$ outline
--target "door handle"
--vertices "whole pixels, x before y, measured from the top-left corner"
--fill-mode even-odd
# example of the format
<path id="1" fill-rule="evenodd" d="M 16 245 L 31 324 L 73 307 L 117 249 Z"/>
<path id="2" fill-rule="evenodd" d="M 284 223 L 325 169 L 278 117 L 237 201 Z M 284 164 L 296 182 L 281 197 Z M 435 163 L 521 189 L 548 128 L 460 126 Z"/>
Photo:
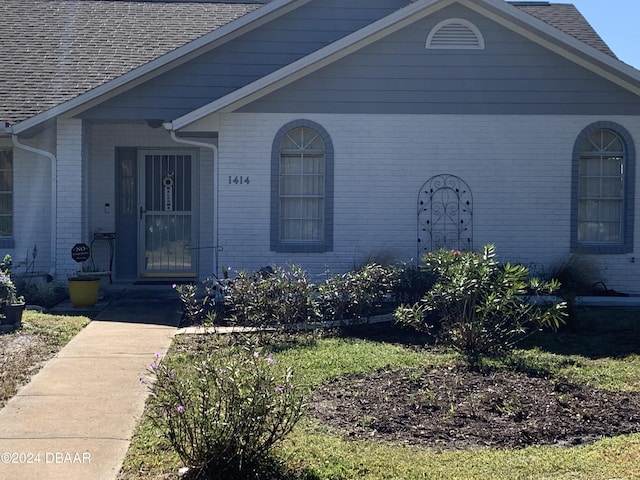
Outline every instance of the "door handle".
<path id="1" fill-rule="evenodd" d="M 146 211 L 141 205 L 139 208 L 139 219 L 141 220 L 143 219 L 143 215 Z"/>

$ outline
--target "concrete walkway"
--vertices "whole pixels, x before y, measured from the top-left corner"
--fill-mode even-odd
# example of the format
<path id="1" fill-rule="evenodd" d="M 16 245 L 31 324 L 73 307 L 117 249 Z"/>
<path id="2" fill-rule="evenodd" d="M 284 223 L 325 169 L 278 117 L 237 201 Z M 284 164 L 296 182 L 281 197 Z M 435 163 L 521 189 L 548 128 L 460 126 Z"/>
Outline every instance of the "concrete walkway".
<path id="1" fill-rule="evenodd" d="M 134 428 L 142 414 L 149 389 L 140 382 L 156 353 L 165 354 L 174 336 L 179 315 L 173 303 L 165 303 L 164 308 L 158 303 L 155 307 L 174 312 L 175 324 L 166 322 L 166 316 L 158 323 L 151 317 L 134 311 L 129 316 L 131 321 L 125 321 L 128 315 L 120 303 L 113 306 L 113 314 L 109 315 L 109 306 L 100 316 L 105 320 L 93 321 L 50 361 L 0 411 L 0 480 L 38 479 L 55 480 L 111 480 L 116 478 L 129 445 Z"/>

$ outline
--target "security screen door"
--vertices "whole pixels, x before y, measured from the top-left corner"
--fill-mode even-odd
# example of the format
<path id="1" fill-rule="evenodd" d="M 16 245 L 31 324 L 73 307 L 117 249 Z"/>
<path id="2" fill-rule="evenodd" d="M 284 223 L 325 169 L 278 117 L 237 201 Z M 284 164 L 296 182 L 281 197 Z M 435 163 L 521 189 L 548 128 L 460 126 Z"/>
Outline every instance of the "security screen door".
<path id="1" fill-rule="evenodd" d="M 146 152 L 141 152 L 139 164 L 139 175 L 140 181 L 139 198 L 140 241 L 139 270 L 141 276 L 159 277 L 194 276 L 196 261 L 194 257 L 196 250 L 192 246 L 194 223 L 194 154 L 190 152 Z"/>

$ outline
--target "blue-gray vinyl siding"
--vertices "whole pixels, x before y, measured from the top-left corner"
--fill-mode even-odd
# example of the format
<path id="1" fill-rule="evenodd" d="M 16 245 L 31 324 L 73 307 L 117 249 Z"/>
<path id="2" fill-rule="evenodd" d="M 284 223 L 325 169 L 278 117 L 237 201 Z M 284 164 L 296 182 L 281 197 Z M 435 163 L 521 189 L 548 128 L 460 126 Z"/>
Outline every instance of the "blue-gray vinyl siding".
<path id="1" fill-rule="evenodd" d="M 214 50 L 206 53 L 154 79 L 144 83 L 85 112 L 80 117 L 88 119 L 172 119 L 190 112 L 315 51 L 375 21 L 408 4 L 408 0 L 326 0 L 305 5 Z"/>
<path id="2" fill-rule="evenodd" d="M 459 5 L 453 5 L 295 82 L 241 109 L 245 112 L 303 113 L 436 114 L 606 114 L 637 115 L 640 99 L 619 86 L 480 15 Z M 480 29 L 486 44 L 485 50 L 425 49 L 426 38 L 431 28 L 441 21 L 453 17 L 467 19 Z"/>

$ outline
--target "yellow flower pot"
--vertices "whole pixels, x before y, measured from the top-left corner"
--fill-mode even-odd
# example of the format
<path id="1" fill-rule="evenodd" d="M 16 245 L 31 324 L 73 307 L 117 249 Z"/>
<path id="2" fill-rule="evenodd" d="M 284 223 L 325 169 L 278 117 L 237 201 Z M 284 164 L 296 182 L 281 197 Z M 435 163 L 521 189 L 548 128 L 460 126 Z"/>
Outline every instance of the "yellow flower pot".
<path id="1" fill-rule="evenodd" d="M 74 307 L 86 307 L 93 306 L 97 302 L 100 282 L 99 278 L 89 277 L 78 277 L 76 278 L 69 278 L 68 282 L 70 301 Z"/>

